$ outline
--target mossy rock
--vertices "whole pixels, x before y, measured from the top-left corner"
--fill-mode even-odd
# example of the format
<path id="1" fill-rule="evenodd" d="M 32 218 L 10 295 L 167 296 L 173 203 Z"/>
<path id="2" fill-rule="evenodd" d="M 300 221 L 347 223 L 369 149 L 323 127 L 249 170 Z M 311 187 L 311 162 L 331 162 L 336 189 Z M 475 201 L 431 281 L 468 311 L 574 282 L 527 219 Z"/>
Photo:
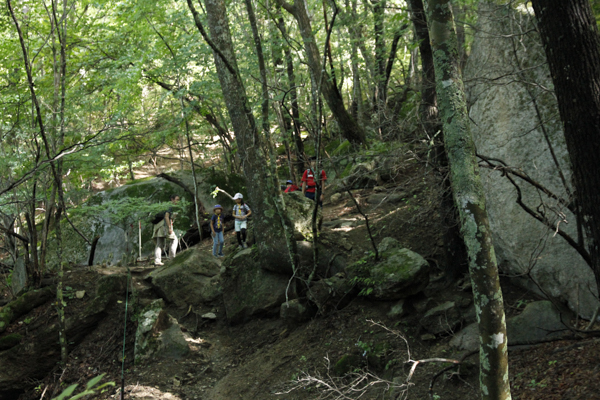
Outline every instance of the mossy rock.
<path id="1" fill-rule="evenodd" d="M 371 261 L 363 260 L 355 263 L 349 267 L 349 271 L 361 289 L 361 293 L 375 300 L 397 300 L 406 298 L 424 290 L 429 282 L 429 264 L 422 256 L 406 248 L 401 248 L 397 240 L 390 238 L 385 238 L 378 247 L 381 260 L 375 264 Z"/>
<path id="2" fill-rule="evenodd" d="M 20 343 L 22 339 L 22 335 L 21 335 L 17 333 L 13 333 L 0 338 L 0 351 L 1 351 L 12 348 Z"/>

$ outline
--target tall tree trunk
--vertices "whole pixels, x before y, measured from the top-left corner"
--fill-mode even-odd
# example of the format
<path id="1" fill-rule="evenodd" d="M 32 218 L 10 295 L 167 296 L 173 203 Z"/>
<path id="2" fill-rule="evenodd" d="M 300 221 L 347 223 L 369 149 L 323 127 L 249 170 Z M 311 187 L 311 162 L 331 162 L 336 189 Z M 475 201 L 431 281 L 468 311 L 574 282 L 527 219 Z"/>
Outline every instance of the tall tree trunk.
<path id="1" fill-rule="evenodd" d="M 578 218 L 582 221 L 586 234 L 586 246 L 590 254 L 592 268 L 598 289 L 600 292 L 600 206 L 600 136 L 600 37 L 592 9 L 588 0 L 534 0 L 532 2 L 554 85 L 564 129 L 566 143 L 572 167 Z"/>
<path id="2" fill-rule="evenodd" d="M 298 97 L 296 85 L 296 80 L 295 76 L 293 59 L 290 47 L 287 43 L 288 36 L 283 17 L 279 16 L 278 21 L 278 25 L 284 39 L 284 46 L 283 48 L 285 56 L 286 68 L 290 97 L 290 101 L 293 124 L 293 140 L 295 144 L 296 156 L 296 173 L 298 177 L 301 177 L 304 170 L 304 144 L 301 137 L 302 124 L 300 119 L 300 115 L 298 103 Z"/>
<path id="3" fill-rule="evenodd" d="M 278 188 L 274 187 L 272 177 L 269 170 L 265 165 L 266 156 L 263 152 L 263 145 L 257 129 L 253 114 L 249 107 L 246 92 L 239 74 L 224 1 L 220 0 L 206 0 L 205 4 L 209 29 L 212 36 L 209 38 L 201 22 L 200 17 L 191 0 L 186 2 L 194 17 L 195 22 L 202 35 L 212 48 L 216 67 L 224 98 L 233 127 L 244 174 L 247 182 L 248 194 L 253 213 L 256 217 L 255 222 L 256 231 L 261 233 L 257 237 L 258 250 L 262 258 L 270 262 L 286 265 L 290 265 L 290 258 L 281 249 L 286 247 L 286 243 L 281 215 L 275 211 L 277 207 L 274 200 L 278 195 Z"/>
<path id="4" fill-rule="evenodd" d="M 322 69 L 320 52 L 317 46 L 316 39 L 313 32 L 307 8 L 306 0 L 295 0 L 293 5 L 285 2 L 284 0 L 278 0 L 279 4 L 290 13 L 294 16 L 298 24 L 305 48 L 306 59 L 310 69 L 313 82 L 321 82 L 321 92 L 340 128 L 344 137 L 353 143 L 360 144 L 365 142 L 365 134 L 363 128 L 358 126 L 344 105 L 343 100 L 337 88 L 333 83 L 328 73 Z M 323 73 L 323 79 L 320 78 Z"/>
<path id="5" fill-rule="evenodd" d="M 428 24 L 433 52 L 439 105 L 444 131 L 444 140 L 450 164 L 450 175 L 455 202 L 460 213 L 461 229 L 469 256 L 469 267 L 480 334 L 480 386 L 482 400 L 507 400 L 511 398 L 509 382 L 506 329 L 502 295 L 499 283 L 497 266 L 485 202 L 474 145 L 470 131 L 470 123 L 467 111 L 463 83 L 460 75 L 456 34 L 449 0 L 428 0 Z"/>
<path id="6" fill-rule="evenodd" d="M 384 17 L 386 1 L 384 0 L 378 0 L 376 1 L 372 1 L 373 5 L 372 9 L 373 11 L 375 45 L 376 78 L 377 80 L 376 88 L 376 92 L 374 96 L 377 110 L 384 110 L 386 99 L 385 70 L 386 72 L 386 54 L 384 32 Z"/>

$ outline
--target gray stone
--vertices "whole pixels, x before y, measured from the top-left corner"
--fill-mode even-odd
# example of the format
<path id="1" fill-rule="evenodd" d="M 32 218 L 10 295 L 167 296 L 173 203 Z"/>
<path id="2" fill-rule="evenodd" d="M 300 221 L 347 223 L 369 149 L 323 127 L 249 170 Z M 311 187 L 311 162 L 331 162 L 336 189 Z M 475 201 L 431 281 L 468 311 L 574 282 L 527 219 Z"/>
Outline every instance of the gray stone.
<path id="1" fill-rule="evenodd" d="M 280 309 L 280 318 L 284 320 L 295 322 L 304 322 L 309 320 L 313 317 L 315 313 L 313 309 L 307 305 L 303 304 L 299 299 L 294 299 L 287 302 L 282 303 Z"/>
<path id="2" fill-rule="evenodd" d="M 342 196 L 342 194 L 340 193 L 335 193 L 330 197 L 330 201 L 333 203 L 336 203 L 341 200 Z"/>
<path id="3" fill-rule="evenodd" d="M 374 160 L 373 161 L 358 163 L 353 166 L 348 176 L 342 179 L 344 186 L 352 189 L 373 188 L 378 184 L 379 177 L 376 170 L 376 164 Z"/>
<path id="4" fill-rule="evenodd" d="M 518 169 L 562 198 L 569 199 L 548 146 L 545 134 L 551 144 L 568 186 L 571 181 L 570 163 L 554 93 L 547 89 L 553 86 L 542 45 L 536 29 L 534 15 L 506 6 L 489 5 L 483 1 L 470 56 L 464 73 L 470 105 L 471 127 L 478 154 L 500 159 L 512 167 Z M 500 267 L 505 274 L 518 275 L 531 271 L 531 275 L 545 292 L 568 303 L 569 307 L 589 319 L 598 305 L 593 274 L 579 254 L 558 235 L 530 216 L 516 203 L 517 193 L 513 185 L 498 171 L 482 168 L 481 175 L 487 200 L 487 207 L 496 254 Z M 574 237 L 576 236 L 576 219 L 564 206 L 519 179 L 524 203 L 534 210 L 544 203 L 543 207 L 554 226 L 558 226 Z M 519 79 L 515 80 L 513 74 L 515 64 L 528 66 Z M 515 281 L 536 292 L 541 292 L 536 285 L 525 279 Z M 561 223 L 554 211 L 563 211 L 569 224 Z M 519 35 L 519 46 L 514 47 L 513 33 Z M 518 23 L 506 24 L 507 19 Z M 545 133 L 540 124 L 541 117 Z"/>
<path id="5" fill-rule="evenodd" d="M 400 192 L 396 193 L 393 193 L 389 195 L 388 200 L 389 203 L 396 204 L 406 200 L 407 199 L 409 195 L 405 192 Z"/>
<path id="6" fill-rule="evenodd" d="M 450 345 L 460 350 L 474 351 L 478 349 L 480 345 L 479 331 L 477 323 L 472 323 L 462 330 L 455 335 L 450 341 Z"/>
<path id="7" fill-rule="evenodd" d="M 160 298 L 149 305 L 141 314 L 136 333 L 136 339 L 134 349 L 134 354 L 135 362 L 138 363 L 151 359 L 158 358 L 180 359 L 189 353 L 189 347 L 176 319 L 171 316 L 163 309 L 164 303 Z"/>
<path id="8" fill-rule="evenodd" d="M 190 305 L 197 306 L 214 301 L 221 293 L 219 282 L 220 265 L 217 259 L 208 255 L 197 248 L 191 248 L 179 254 L 169 263 L 150 273 L 149 278 L 156 291 L 166 300 L 182 307 Z"/>
<path id="9" fill-rule="evenodd" d="M 561 321 L 561 313 L 554 307 L 550 301 L 539 301 L 528 304 L 521 314 L 507 320 L 507 335 L 509 344 L 533 344 L 541 342 L 545 340 L 560 337 L 565 333 L 565 327 Z M 478 349 L 479 345 L 479 332 L 477 323 L 473 323 L 462 330 L 451 339 L 450 345 L 459 349 L 471 351 Z M 570 316 L 564 315 L 563 320 L 568 321 Z"/>
<path id="10" fill-rule="evenodd" d="M 78 299 L 82 299 L 85 295 L 85 290 L 81 290 L 83 291 L 76 291 L 76 298 Z"/>
<path id="11" fill-rule="evenodd" d="M 388 200 L 388 195 L 385 193 L 374 193 L 367 198 L 367 201 L 369 204 L 378 205 L 382 203 L 387 200 Z"/>
<path id="12" fill-rule="evenodd" d="M 308 299 L 316 305 L 323 316 L 332 311 L 341 309 L 347 305 L 356 295 L 357 291 L 352 283 L 346 278 L 344 274 L 338 274 L 330 278 L 320 280 L 312 283 L 308 295 Z"/>
<path id="13" fill-rule="evenodd" d="M 261 263 L 254 259 L 254 254 L 249 248 L 236 254 L 233 258 L 225 260 L 226 270 L 221 276 L 223 291 L 223 299 L 228 320 L 233 324 L 244 322 L 254 316 L 270 316 L 279 314 L 281 304 L 286 300 L 286 291 L 289 281 L 288 276 L 271 272 L 262 268 Z M 295 298 L 295 286 L 291 284 L 288 293 L 289 300 Z"/>
<path id="14" fill-rule="evenodd" d="M 408 309 L 405 299 L 400 299 L 396 304 L 392 306 L 390 310 L 387 314 L 388 317 L 393 318 L 400 318 L 408 314 Z"/>
<path id="15" fill-rule="evenodd" d="M 436 336 L 434 334 L 428 333 L 426 333 L 420 336 L 420 337 L 422 341 L 431 341 L 436 340 Z"/>
<path id="16" fill-rule="evenodd" d="M 448 301 L 432 309 L 428 310 L 426 314 L 421 318 L 420 323 L 426 331 L 434 335 L 438 335 L 444 333 L 451 333 L 462 321 L 461 315 L 454 302 Z"/>
<path id="17" fill-rule="evenodd" d="M 211 312 L 212 313 L 207 313 L 202 315 L 201 317 L 205 319 L 216 320 L 217 318 L 216 314 Z"/>
<path id="18" fill-rule="evenodd" d="M 522 313 L 507 320 L 507 332 L 509 343 L 530 344 L 549 339 L 560 337 L 566 332 L 566 327 L 561 321 L 561 314 L 553 305 L 550 301 L 538 301 L 527 304 Z M 563 315 L 562 320 L 568 323 L 571 316 Z"/>
<path id="19" fill-rule="evenodd" d="M 13 269 L 11 276 L 11 289 L 15 296 L 18 296 L 27 285 L 27 273 L 23 258 L 18 258 Z"/>
<path id="20" fill-rule="evenodd" d="M 318 248 L 318 252 L 317 275 L 324 277 L 330 277 L 338 273 L 344 272 L 346 267 L 346 259 L 342 254 L 334 252 L 331 246 L 319 243 Z M 313 242 L 301 241 L 297 243 L 297 251 L 299 259 L 299 267 L 303 270 L 311 270 L 314 266 L 314 257 Z M 336 235 L 336 244 L 346 249 L 349 242 L 342 236 Z"/>

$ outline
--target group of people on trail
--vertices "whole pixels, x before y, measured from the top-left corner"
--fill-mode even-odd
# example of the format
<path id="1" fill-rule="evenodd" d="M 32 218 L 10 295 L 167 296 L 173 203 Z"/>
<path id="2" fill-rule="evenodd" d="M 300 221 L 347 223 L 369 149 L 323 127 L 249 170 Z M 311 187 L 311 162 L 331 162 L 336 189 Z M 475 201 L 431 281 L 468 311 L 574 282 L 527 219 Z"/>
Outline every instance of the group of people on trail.
<path id="1" fill-rule="evenodd" d="M 169 257 L 174 259 L 178 245 L 178 239 L 173 230 L 173 205 L 167 210 L 163 212 L 161 220 L 154 224 L 153 237 L 155 244 L 155 265 L 163 265 L 161 260 L 162 250 L 168 239 L 169 243 Z M 325 183 L 327 176 L 324 170 L 317 174 L 314 167 L 314 160 L 311 160 L 309 168 L 303 172 L 301 190 L 304 196 L 314 201 L 321 207 L 323 206 Z M 251 208 L 244 202 L 242 193 L 236 193 L 233 199 L 236 203 L 233 208 L 233 216 L 235 220 L 235 230 L 239 249 L 247 249 L 247 220 L 252 214 Z M 220 204 L 216 204 L 213 209 L 213 215 L 210 222 L 211 235 L 213 239 L 212 255 L 216 257 L 224 257 L 223 251 L 224 243 L 224 209 Z M 287 180 L 284 193 L 290 193 L 301 189 L 291 180 Z M 181 198 L 174 194 L 170 199 L 175 206 Z M 320 197 L 316 201 L 317 186 L 320 186 Z"/>
<path id="2" fill-rule="evenodd" d="M 235 219 L 235 230 L 238 243 L 240 250 L 248 247 L 246 242 L 247 238 L 247 219 L 252 213 L 248 205 L 244 203 L 242 193 L 237 193 L 233 198 L 236 203 L 233 208 L 233 216 Z M 213 238 L 213 247 L 212 254 L 216 257 L 224 257 L 223 250 L 224 242 L 223 231 L 224 233 L 223 208 L 220 204 L 214 205 L 214 214 L 211 219 L 210 225 L 212 238 Z"/>

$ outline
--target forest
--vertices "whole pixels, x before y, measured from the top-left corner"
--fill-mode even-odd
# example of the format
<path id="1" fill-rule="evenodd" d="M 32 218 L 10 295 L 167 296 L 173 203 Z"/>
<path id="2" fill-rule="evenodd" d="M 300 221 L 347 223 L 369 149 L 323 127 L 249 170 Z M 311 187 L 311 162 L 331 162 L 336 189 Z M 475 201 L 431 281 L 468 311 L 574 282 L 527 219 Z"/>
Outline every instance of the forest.
<path id="1" fill-rule="evenodd" d="M 157 0 L 6 0 L 0 15 L 0 235 L 0 399 L 60 398 L 337 399 L 377 398 L 592 399 L 599 386 L 581 380 L 598 372 L 587 365 L 599 354 L 600 214 L 600 110 L 600 0 L 321 0 Z M 173 194 L 180 196 L 173 229 L 179 240 L 178 257 L 153 263 L 152 216 L 168 207 Z M 544 368 L 523 369 L 528 361 L 515 347 L 540 360 L 547 344 L 558 352 L 582 349 L 588 358 L 560 372 L 556 359 L 543 359 Z M 234 237 L 233 194 L 241 194 L 252 210 L 247 251 Z M 226 224 L 225 259 L 212 258 L 211 219 L 219 204 Z M 516 327 L 544 301 L 559 325 Z M 313 200 L 304 198 L 303 177 L 313 169 L 327 171 L 327 180 L 315 180 Z M 303 368 L 266 371 L 271 357 L 294 360 Z M 342 334 L 338 349 L 316 347 L 309 354 L 310 342 L 333 343 L 322 331 Z M 460 347 L 454 342 L 468 327 L 473 325 L 476 347 Z M 141 342 L 148 331 L 163 352 L 147 356 Z M 243 387 L 240 378 L 253 372 L 277 377 Z M 152 381 L 157 385 L 136 396 L 134 379 Z M 295 195 L 282 192 L 289 180 L 302 188 Z M 544 330 L 542 339 L 521 336 L 521 331 Z M 165 358 L 166 367 L 143 367 Z M 105 346 L 93 346 L 113 331 Z M 411 348 L 421 351 L 422 358 L 411 358 Z M 144 317 L 155 314 L 146 331 Z M 186 339 L 169 339 L 175 330 Z M 299 352 L 283 356 L 293 344 Z"/>

